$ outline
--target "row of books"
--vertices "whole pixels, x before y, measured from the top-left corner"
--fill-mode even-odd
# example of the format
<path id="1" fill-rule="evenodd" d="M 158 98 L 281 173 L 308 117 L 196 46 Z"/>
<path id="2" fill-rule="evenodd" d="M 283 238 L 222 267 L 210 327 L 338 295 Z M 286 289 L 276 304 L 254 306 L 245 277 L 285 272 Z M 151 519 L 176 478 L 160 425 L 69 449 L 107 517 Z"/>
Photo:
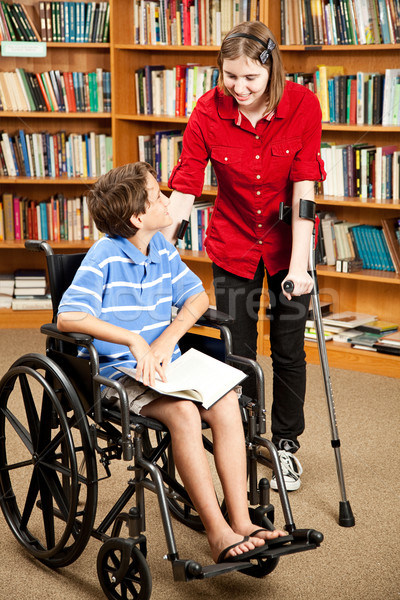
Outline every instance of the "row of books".
<path id="1" fill-rule="evenodd" d="M 147 162 L 153 166 L 156 171 L 158 181 L 163 182 L 167 182 L 178 159 L 181 153 L 183 136 L 181 130 L 161 130 L 155 132 L 154 136 L 148 135 L 138 135 L 138 152 L 139 160 Z M 210 162 L 205 169 L 204 185 L 209 186 L 217 186 L 216 176 Z"/>
<path id="2" fill-rule="evenodd" d="M 169 70 L 163 65 L 147 65 L 135 71 L 135 83 L 137 114 L 152 114 L 172 116 L 190 116 L 200 96 L 217 85 L 218 75 L 218 68 L 211 66 L 205 66 L 189 64 L 179 64 Z"/>
<path id="3" fill-rule="evenodd" d="M 39 6 L 40 28 L 42 41 L 52 42 L 79 43 L 104 43 L 109 42 L 109 31 L 110 7 L 108 2 L 56 1 L 40 1 Z"/>
<path id="4" fill-rule="evenodd" d="M 392 44 L 400 42 L 400 8 L 398 0 L 281 0 L 281 36 L 282 44 L 289 45 L 296 44 L 305 45 Z"/>
<path id="5" fill-rule="evenodd" d="M 68 198 L 61 194 L 57 194 L 44 201 L 35 201 L 26 197 L 17 196 L 10 193 L 3 193 L 0 203 L 0 240 L 12 241 L 29 239 L 55 241 L 72 241 L 97 240 L 101 235 L 89 214 L 86 196 Z"/>
<path id="6" fill-rule="evenodd" d="M 34 22 L 29 13 L 27 7 L 23 4 L 17 2 L 7 3 L 1 0 L 0 5 L 0 41 L 27 41 L 31 42 L 40 41 L 40 36 L 35 26 Z"/>
<path id="7" fill-rule="evenodd" d="M 320 263 L 335 266 L 337 271 L 348 272 L 365 269 L 396 272 L 400 274 L 400 242 L 398 237 L 400 218 L 381 219 L 381 226 L 373 225 L 367 225 L 338 220 L 334 213 L 319 213 L 321 218 L 318 243 L 318 259 Z"/>
<path id="8" fill-rule="evenodd" d="M 400 152 L 397 146 L 375 146 L 371 144 L 349 144 L 345 145 L 326 142 L 321 143 L 321 156 L 324 162 L 327 175 L 325 181 L 317 185 L 323 195 L 339 197 L 359 197 L 364 203 L 371 199 L 378 203 L 387 203 L 398 204 L 400 200 Z"/>
<path id="9" fill-rule="evenodd" d="M 0 176 L 53 177 L 97 177 L 105 173 L 112 168 L 112 136 L 90 132 L 85 134 L 67 133 L 63 131 L 52 134 L 46 132 L 26 133 L 21 129 L 13 137 L 4 132 L 0 133 Z"/>
<path id="10" fill-rule="evenodd" d="M 248 20 L 257 20 L 259 16 L 259 0 L 252 0 L 134 0 L 134 43 L 156 45 L 160 44 L 185 45 L 199 45 L 203 46 L 220 45 L 224 37 L 235 25 Z"/>
<path id="11" fill-rule="evenodd" d="M 286 79 L 296 82 L 307 87 L 317 94 L 320 102 L 323 122 L 364 125 L 365 124 L 400 125 L 400 69 L 386 69 L 384 73 L 358 72 L 354 74 L 345 74 L 343 65 L 334 66 L 320 65 L 314 73 L 287 73 Z"/>
<path id="12" fill-rule="evenodd" d="M 385 73 L 359 72 L 349 75 L 345 75 L 343 66 L 333 66 L 319 65 L 316 74 L 316 92 L 320 101 L 323 122 L 356 124 L 360 125 L 369 124 L 396 125 L 400 124 L 400 69 L 386 69 Z"/>
<path id="13" fill-rule="evenodd" d="M 0 1 L 0 41 L 15 41 L 40 42 L 40 35 L 25 5 L 18 2 L 9 3 Z"/>
<path id="14" fill-rule="evenodd" d="M 0 72 L 0 110 L 9 111 L 84 112 L 111 112 L 111 73 L 100 68 L 93 72 L 86 73 L 80 72 L 61 72 L 57 70 L 52 70 L 40 73 L 29 72 L 22 68 L 16 68 L 15 72 Z"/>

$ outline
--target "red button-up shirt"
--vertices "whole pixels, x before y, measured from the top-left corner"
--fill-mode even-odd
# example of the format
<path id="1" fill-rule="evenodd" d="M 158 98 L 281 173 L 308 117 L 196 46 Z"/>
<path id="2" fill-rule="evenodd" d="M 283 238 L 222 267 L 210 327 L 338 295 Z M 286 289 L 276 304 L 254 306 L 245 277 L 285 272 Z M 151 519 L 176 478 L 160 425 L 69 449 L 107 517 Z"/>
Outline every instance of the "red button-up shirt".
<path id="1" fill-rule="evenodd" d="M 234 99 L 215 88 L 200 98 L 190 118 L 184 133 L 182 154 L 169 179 L 169 188 L 188 194 L 201 195 L 204 179 L 204 169 L 210 159 L 218 179 L 218 191 L 205 243 L 208 255 L 219 266 L 232 273 L 243 277 L 252 278 L 262 257 L 269 273 L 273 274 L 289 266 L 292 242 L 291 228 L 278 220 L 280 201 L 291 206 L 293 181 L 322 180 L 326 177 L 320 154 L 321 128 L 321 112 L 318 99 L 310 90 L 298 84 L 287 81 L 282 99 L 274 113 L 266 116 L 258 122 L 255 128 L 239 110 Z"/>

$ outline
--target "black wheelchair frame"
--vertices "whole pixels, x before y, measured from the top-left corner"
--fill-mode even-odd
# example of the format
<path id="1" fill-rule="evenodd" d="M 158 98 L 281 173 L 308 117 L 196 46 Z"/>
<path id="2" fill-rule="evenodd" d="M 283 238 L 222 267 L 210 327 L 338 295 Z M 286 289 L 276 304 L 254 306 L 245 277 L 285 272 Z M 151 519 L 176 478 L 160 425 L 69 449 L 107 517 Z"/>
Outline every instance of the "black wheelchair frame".
<path id="1" fill-rule="evenodd" d="M 209 578 L 236 570 L 253 577 L 263 577 L 275 569 L 281 556 L 316 548 L 323 540 L 322 534 L 313 529 L 297 529 L 294 522 L 276 448 L 265 436 L 264 373 L 257 362 L 233 354 L 228 317 L 210 309 L 197 324 L 219 329 L 220 339 L 189 333 L 182 339 L 181 350 L 194 346 L 236 366 L 247 364 L 253 368 L 257 379 L 257 400 L 241 397 L 240 402 L 246 438 L 250 516 L 255 525 L 274 530 L 274 510 L 269 497 L 269 481 L 264 477 L 258 481 L 258 467 L 260 463 L 273 470 L 276 476 L 287 536 L 269 542 L 262 553 L 241 562 L 203 565 L 192 559 L 180 559 L 176 544 L 171 515 L 192 529 L 201 531 L 203 527 L 187 493 L 176 477 L 169 432 L 159 421 L 130 414 L 125 388 L 118 382 L 102 377 L 99 372 L 99 357 L 89 335 L 60 333 L 55 324 L 58 305 L 63 292 L 70 284 L 85 254 L 55 254 L 47 242 L 27 240 L 26 247 L 46 254 L 54 316 L 53 323 L 43 325 L 40 330 L 46 337 L 46 354 L 34 353 L 26 354 L 17 359 L 0 381 L 0 504 L 7 523 L 20 544 L 33 556 L 51 568 L 63 567 L 78 559 L 92 536 L 102 542 L 97 561 L 97 570 L 102 589 L 108 599 L 137 598 L 148 600 L 151 594 L 151 575 L 146 559 L 147 554 L 145 501 L 144 492 L 149 489 L 156 494 L 167 547 L 166 557 L 171 563 L 174 580 L 181 581 Z M 110 463 L 122 459 L 130 463 L 127 467 L 130 477 L 127 487 L 101 522 L 95 526 L 99 481 L 111 476 Z M 102 405 L 100 385 L 112 386 L 120 399 L 120 410 Z M 90 360 L 77 357 L 77 346 L 87 347 Z M 11 454 L 7 441 L 10 437 L 17 442 L 18 454 Z M 206 452 L 214 453 L 212 443 L 204 434 L 203 439 Z M 97 474 L 97 456 L 105 471 L 103 478 Z M 128 528 L 128 538 L 120 537 L 123 524 Z M 221 510 L 227 514 L 222 500 Z M 134 506 L 125 509 L 131 500 Z"/>

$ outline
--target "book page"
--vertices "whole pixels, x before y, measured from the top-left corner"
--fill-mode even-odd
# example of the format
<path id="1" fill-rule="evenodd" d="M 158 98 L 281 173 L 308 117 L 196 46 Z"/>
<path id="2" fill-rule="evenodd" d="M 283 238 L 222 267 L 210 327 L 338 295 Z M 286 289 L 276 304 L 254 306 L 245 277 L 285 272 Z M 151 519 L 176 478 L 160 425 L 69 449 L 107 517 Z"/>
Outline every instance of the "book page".
<path id="1" fill-rule="evenodd" d="M 156 384 L 150 387 L 164 394 L 199 402 L 207 409 L 242 381 L 247 375 L 240 370 L 224 363 L 192 348 L 166 367 L 167 382 L 163 382 L 156 374 Z M 136 374 L 136 369 L 123 367 L 114 367 L 118 370 L 134 378 Z"/>

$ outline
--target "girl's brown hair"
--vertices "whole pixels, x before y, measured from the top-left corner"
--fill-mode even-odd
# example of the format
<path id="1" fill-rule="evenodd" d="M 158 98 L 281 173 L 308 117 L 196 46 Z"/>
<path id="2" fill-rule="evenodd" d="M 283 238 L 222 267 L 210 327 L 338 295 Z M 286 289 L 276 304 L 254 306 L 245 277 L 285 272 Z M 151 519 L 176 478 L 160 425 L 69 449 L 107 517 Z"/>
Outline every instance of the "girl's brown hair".
<path id="1" fill-rule="evenodd" d="M 269 79 L 266 92 L 266 112 L 276 109 L 282 97 L 285 84 L 285 73 L 282 60 L 277 41 L 274 35 L 267 26 L 258 21 L 248 21 L 239 24 L 230 31 L 224 39 L 221 46 L 217 61 L 219 72 L 218 87 L 227 95 L 231 95 L 223 83 L 223 66 L 224 60 L 234 60 L 243 56 L 255 61 L 268 70 L 269 74 Z M 270 56 L 264 65 L 260 60 L 260 54 L 266 49 L 263 43 L 244 37 L 234 37 L 230 38 L 230 35 L 240 33 L 253 35 L 266 44 L 270 38 L 275 43 L 275 47 L 271 52 Z"/>
<path id="2" fill-rule="evenodd" d="M 148 206 L 147 179 L 149 173 L 156 177 L 155 171 L 151 165 L 145 162 L 129 163 L 113 169 L 106 174 L 100 177 L 94 185 L 88 196 L 88 205 L 89 211 L 99 231 L 114 237 L 118 236 L 129 238 L 136 234 L 137 228 L 129 221 L 133 215 L 138 216 L 145 213 Z"/>

